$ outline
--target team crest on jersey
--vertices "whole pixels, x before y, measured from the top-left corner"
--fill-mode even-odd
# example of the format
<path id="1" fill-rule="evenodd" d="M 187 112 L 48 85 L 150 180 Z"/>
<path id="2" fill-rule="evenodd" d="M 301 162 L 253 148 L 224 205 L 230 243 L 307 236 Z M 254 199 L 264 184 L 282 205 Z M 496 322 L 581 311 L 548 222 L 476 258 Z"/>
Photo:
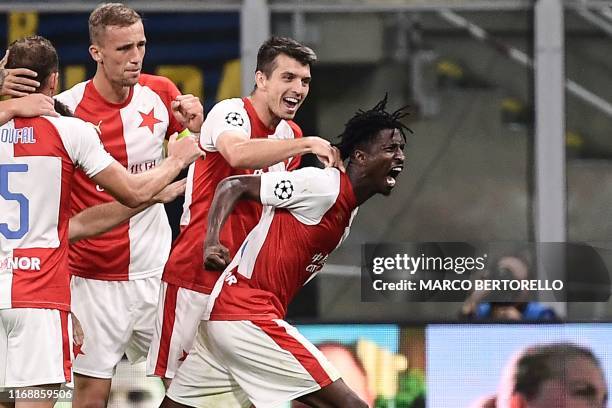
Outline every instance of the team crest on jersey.
<path id="1" fill-rule="evenodd" d="M 244 122 L 244 120 L 241 114 L 237 112 L 231 112 L 226 115 L 225 119 L 226 123 L 227 123 L 233 126 L 243 126 Z"/>
<path id="2" fill-rule="evenodd" d="M 277 183 L 274 189 L 274 195 L 279 199 L 284 200 L 288 199 L 292 197 L 293 190 L 293 186 L 290 180 L 282 180 Z"/>

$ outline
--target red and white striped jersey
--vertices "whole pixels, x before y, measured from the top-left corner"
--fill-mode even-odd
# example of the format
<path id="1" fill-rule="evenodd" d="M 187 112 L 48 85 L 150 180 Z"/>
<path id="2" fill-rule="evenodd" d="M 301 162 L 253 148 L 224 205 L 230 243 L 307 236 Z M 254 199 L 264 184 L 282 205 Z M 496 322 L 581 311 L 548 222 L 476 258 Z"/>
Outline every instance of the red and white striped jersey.
<path id="1" fill-rule="evenodd" d="M 282 172 L 268 173 L 261 176 L 261 201 L 265 205 L 261 219 L 239 248 L 237 254 L 216 283 L 211 295 L 206 316 L 211 320 L 255 320 L 284 319 L 288 305 L 300 288 L 316 275 L 323 266 L 329 255 L 348 235 L 351 222 L 356 212 L 356 202 L 351 183 L 347 175 L 334 168 L 321 169 L 315 168 L 305 168 L 292 172 Z"/>
<path id="2" fill-rule="evenodd" d="M 94 176 L 112 163 L 114 159 L 103 149 L 94 127 L 76 118 L 39 117 L 35 118 L 17 118 L 0 127 L 0 309 L 25 307 L 70 310 L 70 278 L 68 270 L 68 225 L 70 214 L 70 194 L 74 179 L 75 167 L 79 166 L 87 177 Z"/>
<path id="3" fill-rule="evenodd" d="M 56 97 L 68 106 L 76 116 L 95 125 L 106 150 L 131 173 L 141 173 L 158 165 L 163 158 L 163 140 L 176 132 L 180 132 L 182 127 L 172 114 L 170 103 L 180 93 L 175 85 L 167 78 L 142 74 L 138 84 L 132 88 L 126 101 L 120 104 L 109 103 L 99 94 L 91 80 L 78 84 Z M 126 280 L 141 279 L 160 274 L 167 259 L 171 243 L 171 231 L 163 205 L 157 204 L 133 217 L 129 221 L 98 237 L 81 241 L 70 246 L 70 270 L 73 275 L 100 280 Z M 72 215 L 97 204 L 113 201 L 111 196 L 93 183 L 80 171 L 75 176 L 72 198 Z"/>
<path id="4" fill-rule="evenodd" d="M 268 128 L 262 123 L 248 98 L 235 98 L 218 102 L 209 113 L 203 125 L 200 137 L 200 145 L 207 153 L 206 159 L 199 159 L 189 167 L 183 214 L 181 220 L 181 231 L 174 244 L 162 278 L 165 281 L 184 288 L 209 294 L 219 275 L 219 271 L 208 271 L 203 268 L 203 247 L 206 236 L 207 218 L 217 184 L 226 177 L 236 175 L 251 174 L 256 171 L 232 168 L 216 148 L 217 138 L 225 131 L 237 131 L 243 133 L 245 138 L 263 138 L 286 139 L 302 137 L 301 129 L 292 121 L 281 120 L 275 129 Z M 261 205 L 253 202 L 241 202 L 234 209 L 221 232 L 221 241 L 233 255 L 248 233 L 257 223 L 261 214 Z M 256 172 L 292 170 L 299 166 L 300 157 L 295 157 Z"/>

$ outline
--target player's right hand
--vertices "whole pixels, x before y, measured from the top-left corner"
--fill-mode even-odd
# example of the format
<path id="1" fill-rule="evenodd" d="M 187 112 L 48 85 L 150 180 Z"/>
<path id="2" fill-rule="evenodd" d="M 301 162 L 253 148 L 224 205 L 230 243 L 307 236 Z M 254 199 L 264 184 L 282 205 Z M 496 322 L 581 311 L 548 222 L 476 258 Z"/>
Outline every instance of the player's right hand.
<path id="1" fill-rule="evenodd" d="M 345 172 L 344 164 L 341 158 L 340 151 L 336 147 L 332 146 L 330 142 L 326 140 L 315 136 L 307 137 L 310 145 L 310 152 L 316 155 L 319 160 L 327 167 L 335 167 L 339 169 L 343 172 Z"/>
<path id="2" fill-rule="evenodd" d="M 231 261 L 229 251 L 227 248 L 220 244 L 214 245 L 206 246 L 204 256 L 204 267 L 209 270 L 214 270 L 223 271 Z"/>
<path id="3" fill-rule="evenodd" d="M 39 93 L 24 96 L 26 97 L 12 99 L 16 117 L 36 117 L 45 115 L 58 117 L 58 113 L 54 109 L 54 100 L 50 97 Z"/>
<path id="4" fill-rule="evenodd" d="M 157 203 L 169 203 L 175 200 L 179 196 L 184 194 L 186 187 L 186 177 L 180 180 L 172 183 L 167 186 L 160 192 L 153 197 L 153 200 Z"/>
<path id="5" fill-rule="evenodd" d="M 182 137 L 180 140 L 176 140 L 178 136 L 175 132 L 170 138 L 168 144 L 168 156 L 181 160 L 184 168 L 200 157 L 205 157 L 205 152 L 200 149 L 196 140 L 193 136 Z"/>
<path id="6" fill-rule="evenodd" d="M 0 96 L 7 96 L 22 97 L 30 94 L 36 91 L 40 84 L 38 81 L 27 77 L 35 78 L 38 74 L 31 70 L 23 68 L 6 69 L 4 68 L 8 58 L 9 52 L 8 49 L 0 62 Z"/>

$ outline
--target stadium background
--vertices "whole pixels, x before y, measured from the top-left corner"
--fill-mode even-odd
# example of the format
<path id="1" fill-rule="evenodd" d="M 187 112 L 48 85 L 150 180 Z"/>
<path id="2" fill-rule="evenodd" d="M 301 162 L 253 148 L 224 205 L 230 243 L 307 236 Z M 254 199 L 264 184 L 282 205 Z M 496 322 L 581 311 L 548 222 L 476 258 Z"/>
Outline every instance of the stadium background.
<path id="1" fill-rule="evenodd" d="M 408 139 L 406 168 L 391 198 L 376 197 L 361 209 L 348 242 L 329 259 L 327 268 L 303 292 L 292 307 L 290 317 L 318 341 L 343 343 L 357 354 L 371 379 L 379 407 L 417 407 L 419 396 L 443 383 L 427 368 L 433 352 L 430 347 L 431 322 L 457 322 L 459 303 L 361 303 L 360 294 L 361 243 L 368 242 L 448 241 L 582 241 L 610 249 L 612 209 L 612 139 L 608 136 L 612 123 L 612 58 L 608 51 L 612 33 L 612 12 L 606 1 L 517 0 L 271 1 L 258 0 L 194 1 L 133 1 L 127 3 L 143 13 L 148 43 L 144 71 L 170 77 L 184 92 L 201 96 L 207 111 L 219 100 L 250 92 L 257 46 L 270 34 L 291 36 L 313 47 L 319 56 L 310 93 L 296 120 L 307 134 L 317 134 L 332 140 L 356 109 L 372 106 L 388 91 L 391 107 L 410 105 L 409 125 L 416 133 Z M 38 33 L 52 40 L 60 53 L 62 90 L 92 76 L 96 68 L 88 55 L 87 16 L 97 2 L 0 1 L 0 41 L 5 44 L 21 36 Z M 606 321 L 612 314 L 610 303 L 553 304 L 561 315 L 571 321 Z M 117 386 L 117 406 L 153 406 L 146 394 L 128 393 L 146 386 L 138 372 L 127 370 Z M 435 350 L 453 350 L 454 342 L 467 338 L 470 326 L 439 326 L 458 335 L 435 343 Z M 521 326 L 482 326 L 476 337 L 493 344 L 508 330 L 521 330 Z M 549 338 L 563 337 L 558 326 L 540 325 L 530 328 Z M 427 398 L 427 407 L 463 406 L 433 398 Z M 472 357 L 460 352 L 447 365 L 450 370 Z M 612 355 L 598 342 L 596 353 L 609 364 Z M 177 225 L 180 203 L 167 207 L 173 221 Z M 611 330 L 604 324 L 584 328 L 595 332 Z M 512 339 L 508 349 L 518 350 L 524 341 Z M 489 353 L 474 346 L 475 353 L 484 362 Z M 506 361 L 501 352 L 491 368 Z M 328 324 L 350 322 L 342 327 Z M 572 326 L 577 334 L 583 326 Z"/>

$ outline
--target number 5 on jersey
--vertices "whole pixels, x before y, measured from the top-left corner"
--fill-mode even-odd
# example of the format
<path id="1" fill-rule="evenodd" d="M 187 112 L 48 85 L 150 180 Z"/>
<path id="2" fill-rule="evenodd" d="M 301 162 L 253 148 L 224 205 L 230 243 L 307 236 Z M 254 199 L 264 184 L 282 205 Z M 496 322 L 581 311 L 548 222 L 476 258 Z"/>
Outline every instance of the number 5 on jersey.
<path id="1" fill-rule="evenodd" d="M 20 217 L 19 215 L 20 224 L 18 230 L 11 230 L 7 223 L 0 223 L 0 233 L 7 239 L 20 239 L 29 231 L 29 200 L 22 194 L 14 193 L 9 190 L 9 173 L 20 173 L 28 171 L 28 164 L 0 164 L 0 196 L 8 201 L 16 201 L 19 205 Z"/>

